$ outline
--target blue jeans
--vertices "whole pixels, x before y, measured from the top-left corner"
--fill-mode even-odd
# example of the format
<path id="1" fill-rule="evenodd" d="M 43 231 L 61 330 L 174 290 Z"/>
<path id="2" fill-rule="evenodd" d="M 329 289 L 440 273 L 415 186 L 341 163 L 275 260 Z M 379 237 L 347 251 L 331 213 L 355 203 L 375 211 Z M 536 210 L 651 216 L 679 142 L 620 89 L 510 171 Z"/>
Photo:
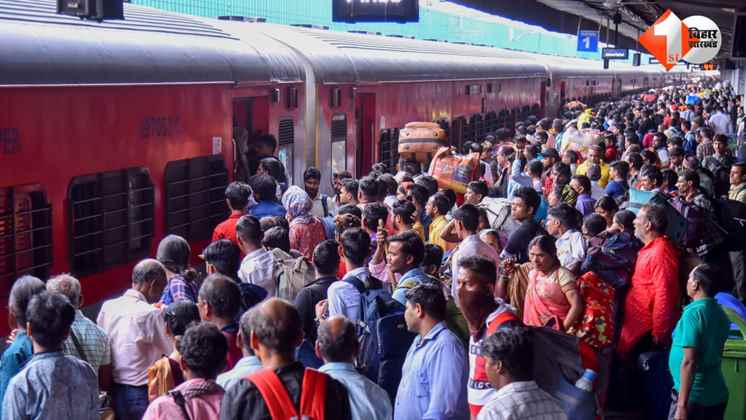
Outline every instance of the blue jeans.
<path id="1" fill-rule="evenodd" d="M 133 386 L 114 383 L 112 391 L 112 404 L 115 414 L 117 420 L 141 420 L 149 404 L 147 386 Z"/>

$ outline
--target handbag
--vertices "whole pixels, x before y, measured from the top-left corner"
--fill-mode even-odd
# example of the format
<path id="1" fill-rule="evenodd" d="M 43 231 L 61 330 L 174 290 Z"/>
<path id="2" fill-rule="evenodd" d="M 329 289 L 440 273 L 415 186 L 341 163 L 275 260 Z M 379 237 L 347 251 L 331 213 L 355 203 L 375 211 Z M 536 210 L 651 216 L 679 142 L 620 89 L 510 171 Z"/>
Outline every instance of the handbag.
<path id="1" fill-rule="evenodd" d="M 111 400 L 109 395 L 105 392 L 99 392 L 99 416 L 101 420 L 115 420 L 115 414 L 113 409 L 111 406 Z M 76 349 L 79 354 L 81 359 L 87 363 L 89 362 L 85 353 L 74 331 L 70 328 L 70 336 Z"/>

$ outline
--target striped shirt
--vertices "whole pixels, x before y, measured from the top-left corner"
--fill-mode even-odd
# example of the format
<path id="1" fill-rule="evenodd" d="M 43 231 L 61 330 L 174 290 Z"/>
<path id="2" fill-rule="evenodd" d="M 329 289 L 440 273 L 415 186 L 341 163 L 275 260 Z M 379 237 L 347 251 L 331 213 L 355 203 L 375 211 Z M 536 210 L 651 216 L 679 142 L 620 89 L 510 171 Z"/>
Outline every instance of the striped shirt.
<path id="1" fill-rule="evenodd" d="M 93 368 L 94 372 L 98 375 L 100 366 L 111 365 L 111 350 L 108 337 L 105 331 L 82 314 L 81 310 L 76 310 L 75 318 L 71 327 L 71 334 L 63 343 L 63 354 L 77 357 L 88 362 Z M 84 356 L 79 353 L 72 339 L 72 333 L 76 337 L 85 355 Z"/>
<path id="2" fill-rule="evenodd" d="M 535 381 L 522 381 L 508 384 L 495 392 L 494 396 L 478 415 L 477 420 L 567 420 L 567 416 L 559 404 L 551 395 L 539 388 Z"/>
<path id="3" fill-rule="evenodd" d="M 469 345 L 469 378 L 467 387 L 469 408 L 473 419 L 478 414 L 484 405 L 494 397 L 495 391 L 488 380 L 485 368 L 486 360 L 481 354 L 480 350 L 482 339 L 491 335 L 496 331 L 503 326 L 514 325 L 518 323 L 518 319 L 513 308 L 498 299 L 498 306 L 496 310 L 489 314 L 483 326 L 477 335 L 470 336 Z"/>

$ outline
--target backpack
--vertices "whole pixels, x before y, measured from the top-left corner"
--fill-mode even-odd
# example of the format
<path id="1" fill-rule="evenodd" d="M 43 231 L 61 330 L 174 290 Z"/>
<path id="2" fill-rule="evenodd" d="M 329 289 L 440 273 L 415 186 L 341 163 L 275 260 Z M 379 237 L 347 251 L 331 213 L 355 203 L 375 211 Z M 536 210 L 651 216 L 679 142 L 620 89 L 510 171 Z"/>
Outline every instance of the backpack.
<path id="1" fill-rule="evenodd" d="M 385 390 L 394 402 L 401 377 L 401 370 L 414 335 L 407 330 L 404 318 L 404 309 L 402 305 L 392 299 L 391 295 L 383 286 L 382 282 L 374 277 L 368 277 L 368 286 L 359 278 L 352 276 L 343 280 L 355 286 L 361 296 L 361 318 L 357 323 L 357 332 L 359 344 L 359 351 L 355 364 L 358 370 Z"/>
<path id="2" fill-rule="evenodd" d="M 323 209 L 323 217 L 325 218 L 330 216 L 329 212 L 328 203 L 328 196 L 323 194 L 322 193 L 321 200 L 321 201 Z"/>
<path id="3" fill-rule="evenodd" d="M 300 397 L 300 413 L 299 413 L 281 380 L 272 369 L 262 369 L 244 378 L 251 382 L 257 387 L 267 407 L 272 419 L 303 419 L 324 420 L 328 375 L 313 369 L 306 368 L 304 372 Z"/>
<path id="4" fill-rule="evenodd" d="M 303 257 L 294 257 L 279 249 L 276 248 L 271 250 L 274 262 L 273 273 L 277 286 L 277 297 L 284 299 L 292 302 L 303 287 L 315 280 L 315 270 L 311 264 Z"/>

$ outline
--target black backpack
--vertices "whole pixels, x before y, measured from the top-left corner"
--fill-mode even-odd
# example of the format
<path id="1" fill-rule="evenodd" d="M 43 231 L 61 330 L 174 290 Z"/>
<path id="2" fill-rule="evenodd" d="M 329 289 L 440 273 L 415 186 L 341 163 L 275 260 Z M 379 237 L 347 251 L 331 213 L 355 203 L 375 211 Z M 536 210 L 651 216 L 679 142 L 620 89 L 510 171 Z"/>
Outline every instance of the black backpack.
<path id="1" fill-rule="evenodd" d="M 382 282 L 374 277 L 368 277 L 368 286 L 359 278 L 353 276 L 343 280 L 355 286 L 361 296 L 361 317 L 357 326 L 358 340 L 360 345 L 356 366 L 361 372 L 384 389 L 394 401 L 401 376 L 401 370 L 409 348 L 415 336 L 407 330 L 404 318 L 404 307 L 392 299 L 391 295 L 383 286 Z"/>

